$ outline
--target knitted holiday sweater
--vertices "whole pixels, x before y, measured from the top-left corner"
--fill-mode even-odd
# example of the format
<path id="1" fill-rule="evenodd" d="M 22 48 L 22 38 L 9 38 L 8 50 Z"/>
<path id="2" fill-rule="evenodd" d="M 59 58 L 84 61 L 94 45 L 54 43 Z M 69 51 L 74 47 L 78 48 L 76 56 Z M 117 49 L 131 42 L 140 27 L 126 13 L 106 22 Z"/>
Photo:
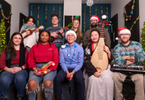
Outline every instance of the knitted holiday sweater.
<path id="1" fill-rule="evenodd" d="M 115 50 L 114 56 L 115 60 L 116 63 L 120 65 L 126 65 L 127 60 L 122 59 L 122 56 L 134 56 L 135 58 L 135 63 L 129 65 L 141 65 L 141 64 L 145 59 L 145 53 L 143 49 L 141 44 L 137 42 L 133 41 L 130 41 L 130 44 L 128 46 L 124 46 L 121 44 L 117 44 L 119 45 L 115 46 L 114 50 Z"/>

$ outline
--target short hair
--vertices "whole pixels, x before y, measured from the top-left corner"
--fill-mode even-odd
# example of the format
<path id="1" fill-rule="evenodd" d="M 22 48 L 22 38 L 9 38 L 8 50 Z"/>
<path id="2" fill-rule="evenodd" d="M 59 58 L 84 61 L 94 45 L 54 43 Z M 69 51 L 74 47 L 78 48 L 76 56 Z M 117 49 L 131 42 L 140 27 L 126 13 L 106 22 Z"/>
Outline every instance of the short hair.
<path id="1" fill-rule="evenodd" d="M 52 17 L 56 16 L 58 19 L 58 15 L 56 14 L 52 14 L 51 17 L 52 20 Z"/>
<path id="2" fill-rule="evenodd" d="M 34 25 L 36 22 L 35 18 L 33 16 L 29 16 L 25 18 L 26 24 L 28 22 L 31 17 L 33 20 Z"/>

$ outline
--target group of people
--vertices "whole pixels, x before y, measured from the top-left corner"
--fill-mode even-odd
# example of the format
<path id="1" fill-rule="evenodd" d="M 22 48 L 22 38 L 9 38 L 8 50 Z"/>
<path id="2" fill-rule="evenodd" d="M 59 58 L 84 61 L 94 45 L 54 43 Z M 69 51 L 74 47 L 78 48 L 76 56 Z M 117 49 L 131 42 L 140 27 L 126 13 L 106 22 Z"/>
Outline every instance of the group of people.
<path id="1" fill-rule="evenodd" d="M 70 81 L 73 79 L 76 81 L 77 86 L 77 90 L 78 100 L 113 100 L 114 96 L 116 100 L 120 100 L 123 98 L 122 91 L 122 83 L 125 79 L 127 75 L 123 73 L 115 72 L 114 73 L 110 71 L 110 64 L 105 71 L 99 73 L 90 60 L 93 53 L 97 47 L 100 39 L 101 27 L 97 26 L 100 19 L 98 16 L 94 15 L 91 16 L 90 21 L 92 28 L 87 31 L 83 34 L 80 29 L 80 25 L 79 20 L 74 18 L 71 29 L 66 32 L 58 24 L 58 15 L 52 14 L 51 16 L 52 26 L 47 28 L 44 30 L 39 31 L 40 28 L 36 28 L 35 21 L 34 17 L 29 16 L 25 19 L 27 23 L 22 26 L 20 33 L 18 32 L 13 33 L 7 46 L 1 55 L 0 60 L 0 67 L 3 71 L 0 76 L 0 100 L 7 100 L 7 92 L 11 84 L 13 81 L 17 90 L 17 94 L 18 100 L 22 100 L 25 93 L 25 88 L 27 92 L 29 100 L 36 100 L 36 93 L 39 88 L 39 84 L 42 79 L 43 83 L 42 88 L 43 89 L 46 100 L 51 100 L 54 87 L 55 100 L 61 100 L 62 93 L 62 89 L 63 81 L 67 80 Z M 130 40 L 131 34 L 130 30 L 123 28 L 119 28 L 119 35 L 122 42 L 115 47 L 114 59 L 117 64 L 124 65 L 135 65 L 140 66 L 145 59 L 145 54 L 140 43 Z M 135 84 L 135 100 L 143 100 L 144 96 L 143 75 L 141 74 L 131 74 L 130 76 L 132 80 Z M 111 61 L 111 56 L 110 47 L 111 43 L 109 34 L 105 28 L 104 30 L 105 44 L 103 49 L 107 54 L 109 61 Z M 45 73 L 38 73 L 38 69 L 41 69 L 44 65 L 52 60 L 56 64 L 45 70 Z M 32 34 L 28 29 L 35 30 Z M 52 37 L 56 39 L 52 43 Z M 82 67 L 85 69 L 82 72 Z M 59 65 L 61 68 L 58 70 Z M 66 40 L 64 45 L 64 39 Z M 85 47 L 85 50 L 82 48 Z M 69 78 L 67 77 L 69 74 Z"/>

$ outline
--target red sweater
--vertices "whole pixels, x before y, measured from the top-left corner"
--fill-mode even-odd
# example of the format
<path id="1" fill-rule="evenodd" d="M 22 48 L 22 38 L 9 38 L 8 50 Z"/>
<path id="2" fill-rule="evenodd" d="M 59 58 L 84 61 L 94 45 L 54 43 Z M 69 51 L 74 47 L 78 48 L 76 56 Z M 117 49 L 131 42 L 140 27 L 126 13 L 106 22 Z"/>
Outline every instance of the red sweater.
<path id="1" fill-rule="evenodd" d="M 6 63 L 6 57 L 5 50 L 4 50 L 1 55 L 0 60 L 0 67 L 3 71 L 6 66 L 7 68 Z M 20 56 L 19 50 L 16 50 L 16 57 L 13 59 L 11 59 L 11 65 L 19 64 L 19 60 Z M 28 55 L 29 53 L 27 49 L 26 48 L 25 57 L 25 61 L 26 63 L 22 66 L 26 66 L 24 67 L 27 68 L 27 63 Z M 20 65 L 20 67 L 21 67 L 21 66 Z"/>
<path id="2" fill-rule="evenodd" d="M 59 56 L 57 47 L 53 44 L 51 42 L 51 46 L 48 44 L 44 45 L 43 46 L 40 42 L 37 48 L 37 44 L 32 47 L 29 54 L 28 61 L 29 69 L 32 70 L 33 68 L 37 68 L 36 63 L 40 63 L 43 62 L 41 63 L 46 62 L 53 61 L 55 64 L 55 66 L 51 66 L 49 69 L 52 71 L 56 70 L 56 69 L 58 65 L 59 60 Z"/>

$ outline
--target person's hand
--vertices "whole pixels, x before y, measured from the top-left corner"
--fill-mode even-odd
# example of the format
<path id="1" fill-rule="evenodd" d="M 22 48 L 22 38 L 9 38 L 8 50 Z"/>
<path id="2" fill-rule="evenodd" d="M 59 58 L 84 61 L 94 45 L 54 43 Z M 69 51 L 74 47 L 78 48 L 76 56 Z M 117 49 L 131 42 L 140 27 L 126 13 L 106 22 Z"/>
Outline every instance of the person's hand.
<path id="1" fill-rule="evenodd" d="M 55 38 L 58 38 L 58 36 L 57 32 L 53 32 L 52 34 L 51 32 L 51 36 Z"/>
<path id="2" fill-rule="evenodd" d="M 73 76 L 75 72 L 73 70 L 70 74 L 69 82 L 71 79 L 72 81 Z"/>
<path id="3" fill-rule="evenodd" d="M 95 72 L 94 75 L 96 77 L 100 77 L 102 75 L 98 72 Z"/>
<path id="4" fill-rule="evenodd" d="M 62 27 L 59 31 L 60 34 L 63 34 L 63 30 Z"/>
<path id="5" fill-rule="evenodd" d="M 81 47 L 83 44 L 84 43 L 80 43 Z"/>
<path id="6" fill-rule="evenodd" d="M 36 68 L 33 72 L 36 76 L 40 76 L 42 75 L 38 73 Z"/>
<path id="7" fill-rule="evenodd" d="M 36 28 L 37 33 L 39 30 L 39 28 Z"/>
<path id="8" fill-rule="evenodd" d="M 16 73 L 22 70 L 21 67 L 13 67 L 14 73 Z"/>
<path id="9" fill-rule="evenodd" d="M 109 48 L 106 46 L 104 46 L 104 51 L 108 53 L 110 52 Z"/>
<path id="10" fill-rule="evenodd" d="M 130 59 L 130 56 L 122 56 L 122 59 L 126 60 L 124 59 Z"/>
<path id="11" fill-rule="evenodd" d="M 30 31 L 28 29 L 26 32 L 27 35 L 30 35 Z"/>
<path id="12" fill-rule="evenodd" d="M 4 70 L 10 73 L 15 74 L 15 70 L 12 68 L 5 67 Z"/>

